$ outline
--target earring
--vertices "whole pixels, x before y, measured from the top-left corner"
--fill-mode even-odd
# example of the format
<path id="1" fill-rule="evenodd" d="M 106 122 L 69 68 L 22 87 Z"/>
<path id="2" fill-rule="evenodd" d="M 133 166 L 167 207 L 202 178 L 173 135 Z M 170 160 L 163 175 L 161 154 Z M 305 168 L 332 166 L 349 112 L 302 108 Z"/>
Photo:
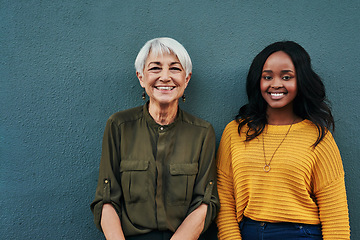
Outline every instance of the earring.
<path id="1" fill-rule="evenodd" d="M 182 101 L 185 102 L 186 100 L 185 92 L 182 97 Z"/>
<path id="2" fill-rule="evenodd" d="M 142 99 L 145 100 L 146 100 L 146 98 L 145 89 L 142 94 Z"/>

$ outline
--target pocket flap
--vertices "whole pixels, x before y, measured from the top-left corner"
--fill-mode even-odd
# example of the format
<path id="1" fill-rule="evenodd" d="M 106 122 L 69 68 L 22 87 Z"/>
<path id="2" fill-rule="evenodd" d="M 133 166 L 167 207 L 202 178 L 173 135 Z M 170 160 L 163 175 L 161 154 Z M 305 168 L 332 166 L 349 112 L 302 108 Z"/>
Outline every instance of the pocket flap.
<path id="1" fill-rule="evenodd" d="M 185 163 L 183 164 L 170 164 L 170 171 L 171 175 L 194 175 L 198 173 L 198 163 Z"/>
<path id="2" fill-rule="evenodd" d="M 126 161 L 121 161 L 120 166 L 120 172 L 129 171 L 143 171 L 148 169 L 149 165 L 149 161 L 135 161 L 130 160 Z"/>

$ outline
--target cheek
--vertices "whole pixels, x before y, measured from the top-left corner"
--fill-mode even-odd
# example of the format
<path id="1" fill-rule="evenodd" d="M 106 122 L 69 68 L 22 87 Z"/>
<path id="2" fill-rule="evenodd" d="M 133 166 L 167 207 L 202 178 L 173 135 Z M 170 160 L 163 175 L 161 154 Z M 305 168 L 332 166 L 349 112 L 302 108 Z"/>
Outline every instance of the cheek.
<path id="1" fill-rule="evenodd" d="M 178 78 L 174 78 L 174 84 L 180 87 L 180 88 L 184 88 L 184 90 L 187 86 L 189 82 L 185 77 L 185 74 L 184 76 L 180 75 Z"/>
<path id="2" fill-rule="evenodd" d="M 269 86 L 268 86 L 267 82 L 266 82 L 263 80 L 261 80 L 260 83 L 260 90 L 263 95 L 266 91 L 267 91 Z"/>
<path id="3" fill-rule="evenodd" d="M 265 101 L 267 97 L 267 93 L 268 87 L 262 80 L 260 83 L 260 92 L 264 100 L 265 98 Z"/>
<path id="4" fill-rule="evenodd" d="M 297 85 L 295 81 L 294 83 L 289 85 L 287 89 L 289 90 L 287 91 L 290 91 L 294 94 L 296 95 L 297 93 Z"/>

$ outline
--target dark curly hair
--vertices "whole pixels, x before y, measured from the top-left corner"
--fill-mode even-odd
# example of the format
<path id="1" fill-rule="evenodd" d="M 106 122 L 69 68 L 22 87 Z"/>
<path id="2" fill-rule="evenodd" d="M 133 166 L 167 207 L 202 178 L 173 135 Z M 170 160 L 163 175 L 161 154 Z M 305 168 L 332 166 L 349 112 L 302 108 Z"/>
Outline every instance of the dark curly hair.
<path id="1" fill-rule="evenodd" d="M 263 67 L 268 57 L 275 52 L 282 51 L 290 56 L 295 67 L 297 76 L 297 83 L 298 93 L 293 103 L 293 109 L 295 114 L 303 119 L 307 119 L 314 123 L 317 128 L 319 134 L 317 139 L 313 146 L 319 144 L 326 134 L 329 128 L 334 129 L 335 127 L 334 121 L 329 104 L 326 98 L 325 87 L 321 79 L 313 70 L 311 66 L 311 60 L 309 55 L 303 47 L 292 41 L 276 42 L 268 46 L 259 53 L 254 59 L 250 67 L 247 77 L 246 86 L 246 90 L 248 98 L 248 103 L 241 107 L 236 119 L 239 124 L 238 129 L 239 134 L 243 126 L 247 125 L 248 129 L 246 133 L 246 141 L 250 141 L 262 133 L 267 123 L 267 114 L 266 116 L 267 103 L 263 98 L 260 91 L 260 83 Z"/>

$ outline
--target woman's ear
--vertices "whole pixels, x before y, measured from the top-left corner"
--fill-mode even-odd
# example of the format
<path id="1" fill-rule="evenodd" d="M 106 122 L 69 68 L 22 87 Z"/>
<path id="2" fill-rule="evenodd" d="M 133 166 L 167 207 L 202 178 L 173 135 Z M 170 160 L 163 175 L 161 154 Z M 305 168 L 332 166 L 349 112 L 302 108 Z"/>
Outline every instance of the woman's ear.
<path id="1" fill-rule="evenodd" d="M 190 80 L 192 74 L 191 71 L 185 79 L 185 88 L 186 88 Z"/>
<path id="2" fill-rule="evenodd" d="M 143 76 L 138 72 L 136 72 L 137 77 L 139 80 L 141 87 L 145 88 L 144 87 Z"/>

